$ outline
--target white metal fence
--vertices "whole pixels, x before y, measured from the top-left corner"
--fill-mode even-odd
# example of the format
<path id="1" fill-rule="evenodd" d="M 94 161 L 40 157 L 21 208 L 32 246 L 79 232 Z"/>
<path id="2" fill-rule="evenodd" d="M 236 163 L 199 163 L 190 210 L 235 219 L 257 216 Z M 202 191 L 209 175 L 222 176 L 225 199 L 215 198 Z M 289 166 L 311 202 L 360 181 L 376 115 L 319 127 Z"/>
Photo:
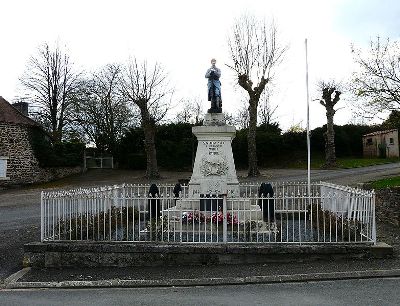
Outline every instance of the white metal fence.
<path id="1" fill-rule="evenodd" d="M 240 184 L 240 197 L 233 198 L 225 195 L 209 195 L 199 198 L 188 198 L 188 186 L 183 186 L 177 198 L 173 193 L 174 185 L 159 185 L 159 194 L 152 196 L 148 194 L 149 185 L 121 185 L 96 188 L 49 192 L 42 192 L 41 201 L 41 241 L 68 241 L 81 240 L 104 241 L 149 241 L 191 243 L 211 243 L 215 242 L 236 243 L 376 243 L 375 214 L 375 199 L 374 192 L 335 185 L 322 182 L 312 184 L 312 193 L 307 195 L 307 183 L 271 183 L 275 195 L 271 196 L 258 195 L 259 184 Z"/>

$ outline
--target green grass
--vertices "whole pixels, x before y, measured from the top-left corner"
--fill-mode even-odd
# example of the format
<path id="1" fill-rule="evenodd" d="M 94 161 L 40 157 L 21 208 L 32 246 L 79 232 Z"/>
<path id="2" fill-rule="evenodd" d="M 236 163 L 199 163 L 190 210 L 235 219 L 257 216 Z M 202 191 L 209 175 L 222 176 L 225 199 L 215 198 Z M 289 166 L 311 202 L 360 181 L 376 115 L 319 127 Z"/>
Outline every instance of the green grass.
<path id="1" fill-rule="evenodd" d="M 346 168 L 344 169 L 364 167 L 375 165 L 386 164 L 390 163 L 399 162 L 400 160 L 399 158 L 389 158 L 385 159 L 381 158 L 338 158 L 337 162 L 340 168 Z"/>
<path id="2" fill-rule="evenodd" d="M 363 167 L 390 163 L 399 162 L 400 160 L 399 158 L 389 158 L 385 159 L 381 158 L 355 158 L 348 157 L 344 158 L 337 158 L 337 162 L 338 168 L 346 169 Z M 325 160 L 323 156 L 311 156 L 311 169 L 321 169 L 324 164 Z M 307 167 L 307 160 L 297 160 L 285 165 L 285 168 L 289 168 L 306 169 Z"/>
<path id="3" fill-rule="evenodd" d="M 372 188 L 375 189 L 381 189 L 389 187 L 396 187 L 400 186 L 400 176 L 396 176 L 398 177 L 393 177 L 374 181 L 370 183 Z"/>

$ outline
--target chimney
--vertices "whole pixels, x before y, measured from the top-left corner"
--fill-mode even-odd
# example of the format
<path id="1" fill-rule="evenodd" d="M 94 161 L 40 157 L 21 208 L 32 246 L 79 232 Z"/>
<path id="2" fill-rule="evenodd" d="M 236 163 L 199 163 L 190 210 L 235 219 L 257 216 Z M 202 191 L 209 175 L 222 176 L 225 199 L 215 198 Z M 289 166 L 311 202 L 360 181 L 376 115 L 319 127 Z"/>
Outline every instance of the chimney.
<path id="1" fill-rule="evenodd" d="M 11 105 L 24 115 L 28 117 L 28 103 L 26 102 L 16 102 L 18 103 L 14 103 Z"/>

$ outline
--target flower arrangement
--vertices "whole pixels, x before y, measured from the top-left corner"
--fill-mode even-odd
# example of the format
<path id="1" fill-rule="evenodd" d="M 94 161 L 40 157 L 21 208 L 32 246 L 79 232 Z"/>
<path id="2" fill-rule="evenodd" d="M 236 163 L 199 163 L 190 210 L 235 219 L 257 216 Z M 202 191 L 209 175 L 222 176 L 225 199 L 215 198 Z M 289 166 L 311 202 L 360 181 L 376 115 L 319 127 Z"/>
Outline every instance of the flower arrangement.
<path id="1" fill-rule="evenodd" d="M 196 210 L 193 212 L 184 212 L 182 216 L 182 222 L 185 223 L 193 224 L 194 223 L 201 223 L 207 221 L 207 220 L 206 216 L 202 213 Z"/>
<path id="2" fill-rule="evenodd" d="M 213 213 L 213 215 L 211 217 L 213 223 L 223 223 L 223 213 L 224 212 L 220 211 L 217 213 Z M 237 215 L 233 215 L 233 217 L 232 217 L 231 213 L 228 212 L 226 217 L 228 226 L 229 225 L 237 225 L 238 223 Z"/>
<path id="3" fill-rule="evenodd" d="M 192 224 L 197 224 L 206 222 L 210 222 L 217 224 L 222 224 L 223 222 L 223 213 L 221 209 L 218 213 L 216 212 L 211 215 L 211 217 L 207 216 L 200 212 L 196 210 L 192 212 L 183 212 L 182 217 L 182 221 L 183 223 Z M 232 215 L 232 214 L 228 212 L 226 216 L 228 226 L 229 225 L 236 225 L 239 223 L 238 220 L 237 215 Z"/>

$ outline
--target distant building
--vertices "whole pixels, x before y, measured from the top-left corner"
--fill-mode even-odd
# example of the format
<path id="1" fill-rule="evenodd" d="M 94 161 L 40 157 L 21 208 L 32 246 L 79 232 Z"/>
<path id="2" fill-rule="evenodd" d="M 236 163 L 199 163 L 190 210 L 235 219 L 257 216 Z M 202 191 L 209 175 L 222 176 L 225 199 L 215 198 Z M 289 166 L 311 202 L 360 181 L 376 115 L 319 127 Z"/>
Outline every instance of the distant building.
<path id="1" fill-rule="evenodd" d="M 380 157 L 384 158 L 399 157 L 399 150 L 398 129 L 390 129 L 392 130 L 379 131 L 363 135 L 363 157 Z"/>

